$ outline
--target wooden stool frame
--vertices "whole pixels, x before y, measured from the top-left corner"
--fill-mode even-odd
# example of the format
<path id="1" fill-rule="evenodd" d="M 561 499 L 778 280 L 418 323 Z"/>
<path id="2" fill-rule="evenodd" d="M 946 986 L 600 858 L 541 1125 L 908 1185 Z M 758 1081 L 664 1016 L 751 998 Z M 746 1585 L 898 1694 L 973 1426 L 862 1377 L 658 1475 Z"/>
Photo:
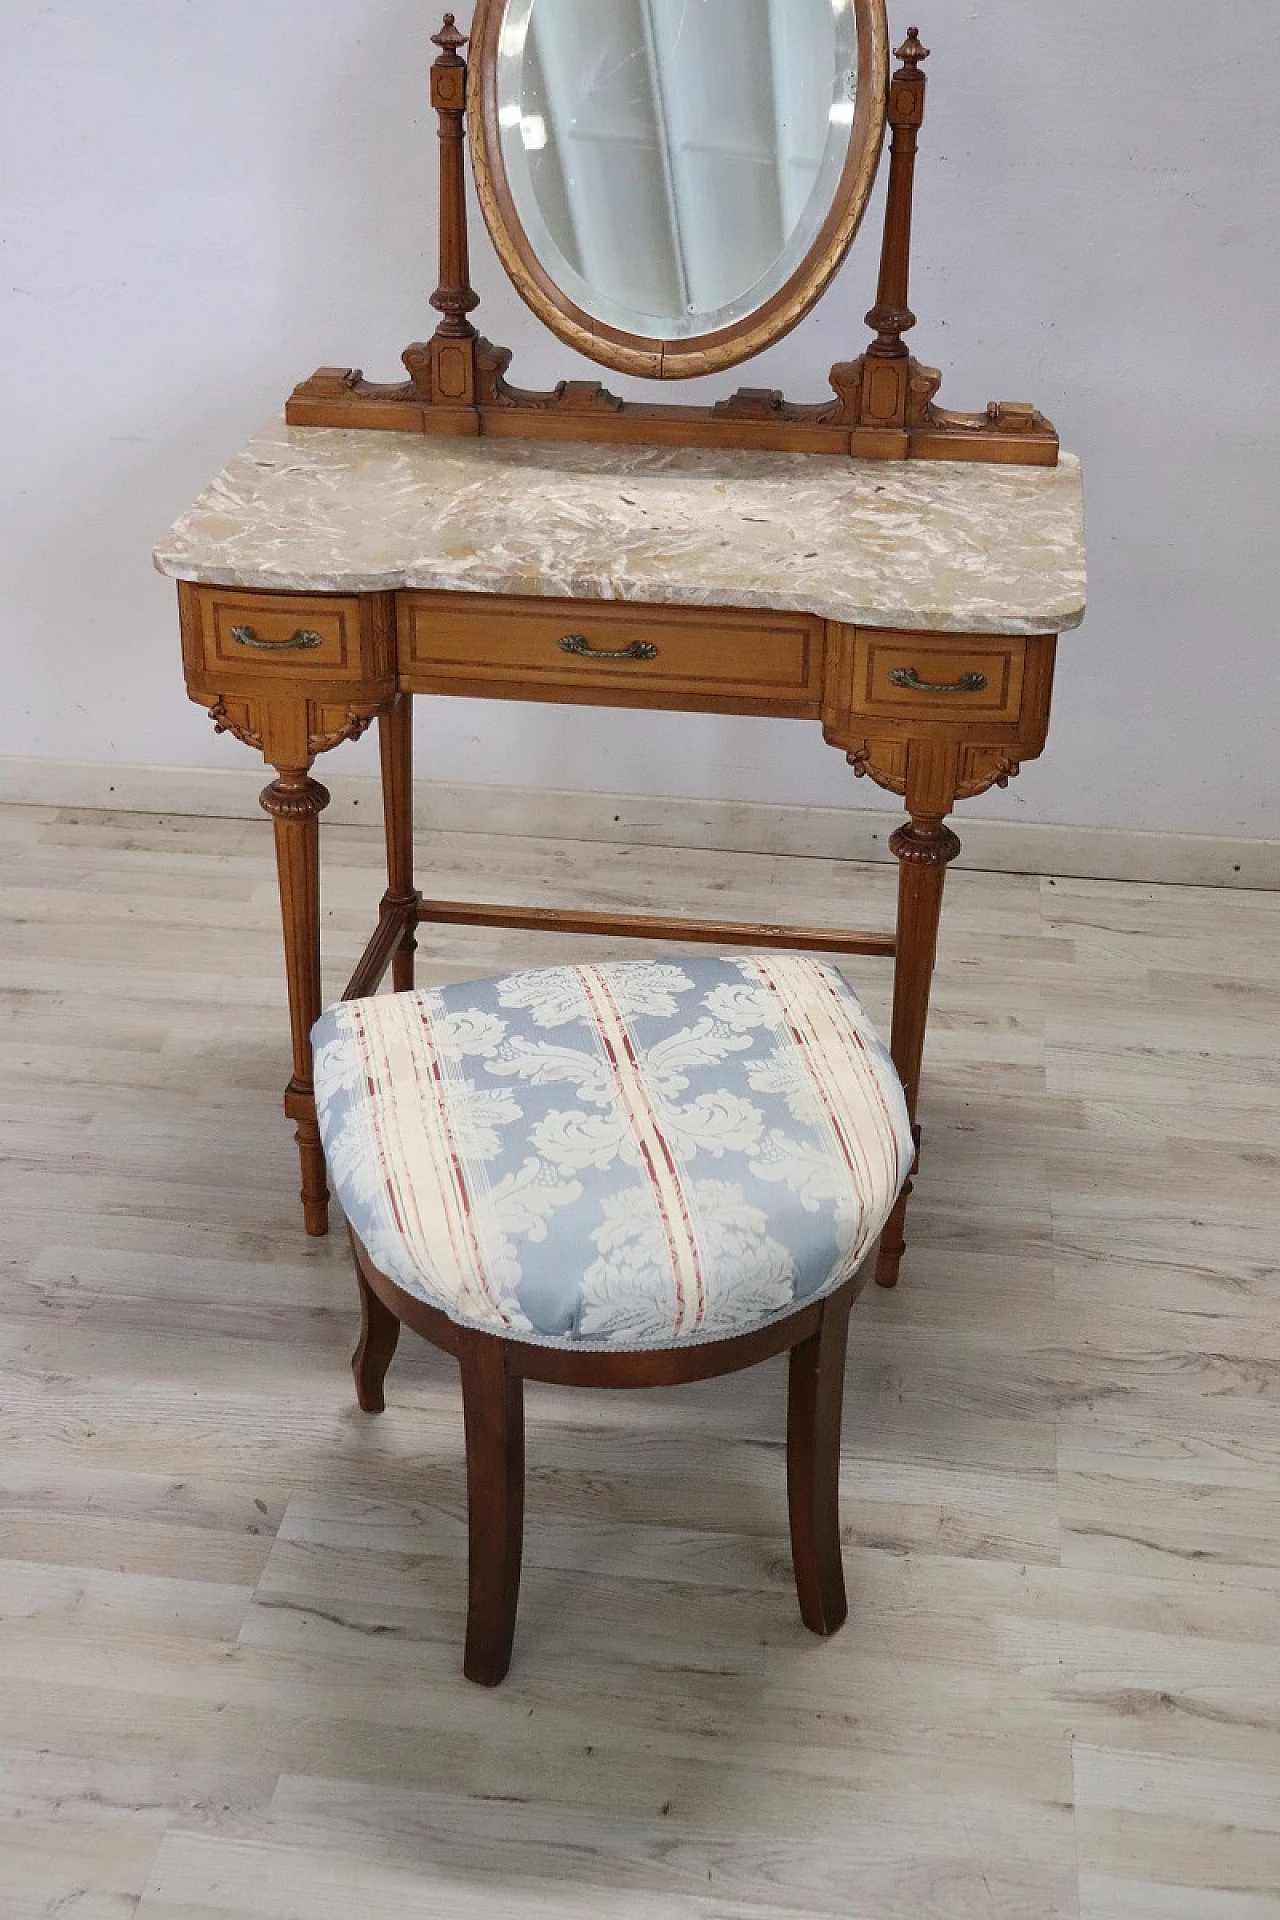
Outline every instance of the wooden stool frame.
<path id="1" fill-rule="evenodd" d="M 358 1403 L 367 1414 L 384 1411 L 384 1382 L 404 1325 L 458 1359 L 462 1380 L 468 1492 L 468 1606 L 464 1674 L 479 1685 L 496 1686 L 506 1676 L 511 1661 L 522 1561 L 525 1462 L 523 1384 L 526 1379 L 579 1387 L 634 1389 L 682 1384 L 737 1372 L 788 1351 L 787 1480 L 790 1533 L 800 1612 L 805 1625 L 820 1637 L 834 1633 L 847 1617 L 839 1528 L 838 1500 L 845 1359 L 849 1316 L 867 1266 L 835 1291 L 783 1318 L 731 1339 L 646 1351 L 588 1352 L 539 1345 L 459 1326 L 441 1311 L 410 1295 L 377 1269 L 356 1233 L 349 1228 L 361 1299 L 362 1333 L 352 1360 Z"/>

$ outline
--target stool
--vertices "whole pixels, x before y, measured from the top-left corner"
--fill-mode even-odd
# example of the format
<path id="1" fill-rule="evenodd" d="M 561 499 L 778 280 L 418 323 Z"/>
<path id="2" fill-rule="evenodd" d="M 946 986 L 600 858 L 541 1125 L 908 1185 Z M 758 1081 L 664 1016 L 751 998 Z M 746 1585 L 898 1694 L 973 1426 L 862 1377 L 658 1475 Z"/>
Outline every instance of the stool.
<path id="1" fill-rule="evenodd" d="M 376 1414 L 402 1324 L 459 1358 L 463 1392 L 469 1520 L 469 1595 L 464 1673 L 479 1684 L 498 1684 L 510 1666 L 522 1556 L 524 1467 L 523 1380 L 633 1389 L 711 1378 L 790 1352 L 787 1458 L 790 1529 L 801 1618 L 815 1634 L 832 1634 L 847 1616 L 837 1513 L 846 1330 L 859 1270 L 909 1174 L 915 1153 L 904 1096 L 892 1063 L 854 994 L 836 971 L 804 956 L 768 956 L 546 968 L 459 986 L 343 1002 L 314 1027 L 316 1102 L 329 1170 L 350 1227 L 364 1323 L 352 1364 L 360 1408 Z"/>

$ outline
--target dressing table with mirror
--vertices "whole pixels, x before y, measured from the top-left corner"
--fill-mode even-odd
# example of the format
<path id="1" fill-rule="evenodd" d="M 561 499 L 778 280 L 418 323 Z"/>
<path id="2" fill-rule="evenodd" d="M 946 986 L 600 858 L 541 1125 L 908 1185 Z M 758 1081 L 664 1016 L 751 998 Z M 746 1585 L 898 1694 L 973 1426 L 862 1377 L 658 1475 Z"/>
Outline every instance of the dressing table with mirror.
<path id="1" fill-rule="evenodd" d="M 311 1029 L 321 1010 L 317 758 L 378 723 L 386 818 L 388 893 L 346 998 L 413 986 L 417 928 L 460 923 L 879 956 L 895 961 L 892 1051 L 914 1121 L 945 872 L 961 846 L 947 819 L 957 803 L 1008 782 L 1047 740 L 1056 638 L 1084 618 L 1081 472 L 1034 406 L 1002 403 L 965 415 L 937 405 L 941 376 L 908 351 L 912 201 L 928 56 L 914 28 L 892 58 L 884 0 L 478 0 L 469 38 L 446 15 L 430 79 L 440 138 L 439 325 L 404 354 L 407 379 L 383 386 L 350 369 L 320 369 L 165 537 L 156 564 L 177 580 L 187 692 L 276 771 L 261 800 L 275 824 L 294 1056 L 285 1109 L 297 1125 L 306 1230 L 326 1231 L 328 1198 L 312 1081 Z M 903 798 L 897 928 L 875 931 L 714 923 L 422 899 L 413 881 L 411 708 L 415 694 L 769 716 L 807 722 L 861 774 Z M 708 405 L 679 404 L 665 384 L 735 368 L 797 327 L 834 279 L 865 215 L 888 139 L 889 157 L 879 288 L 864 352 L 832 368 L 825 398 L 743 387 Z M 651 381 L 661 398 L 620 399 L 604 383 L 573 378 L 540 393 L 509 381 L 511 355 L 476 329 L 468 230 L 467 144 L 477 200 L 502 265 L 530 309 L 563 343 L 610 371 Z M 876 1278 L 894 1284 L 904 1246 L 905 1192 L 882 1235 Z"/>

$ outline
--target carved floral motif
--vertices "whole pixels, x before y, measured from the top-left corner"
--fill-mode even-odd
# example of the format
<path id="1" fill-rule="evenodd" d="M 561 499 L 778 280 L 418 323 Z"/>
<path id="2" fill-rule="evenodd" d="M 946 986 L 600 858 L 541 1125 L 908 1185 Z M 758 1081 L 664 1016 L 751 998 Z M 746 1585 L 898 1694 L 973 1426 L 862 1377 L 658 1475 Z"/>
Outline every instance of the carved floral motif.
<path id="1" fill-rule="evenodd" d="M 885 790 L 901 796 L 906 793 L 906 742 L 898 739 L 889 739 L 882 741 L 867 741 L 847 752 L 847 758 L 857 778 L 868 777 Z"/>
<path id="2" fill-rule="evenodd" d="M 1018 750 L 997 746 L 969 746 L 961 747 L 955 795 L 956 800 L 968 800 L 979 796 L 994 786 L 1004 788 L 1021 772 L 1021 760 L 1014 756 Z M 864 741 L 848 752 L 847 758 L 857 778 L 868 777 L 884 789 L 901 796 L 906 793 L 906 750 L 904 741 L 887 739 L 882 741 Z"/>
<path id="3" fill-rule="evenodd" d="M 263 750 L 263 735 L 249 726 L 246 721 L 236 721 L 230 715 L 224 700 L 221 695 L 209 711 L 217 735 L 228 733 L 253 750 Z"/>
<path id="4" fill-rule="evenodd" d="M 957 799 L 972 799 L 994 787 L 1007 788 L 1011 779 L 1016 778 L 1021 770 L 1021 762 L 1013 757 L 1009 749 L 997 747 L 968 747 L 962 750 L 957 788 Z"/>
<path id="5" fill-rule="evenodd" d="M 377 709 L 362 710 L 353 707 L 348 710 L 345 723 L 338 728 L 309 735 L 308 745 L 310 753 L 317 755 L 331 750 L 346 741 L 359 739 L 366 732 L 377 713 Z"/>

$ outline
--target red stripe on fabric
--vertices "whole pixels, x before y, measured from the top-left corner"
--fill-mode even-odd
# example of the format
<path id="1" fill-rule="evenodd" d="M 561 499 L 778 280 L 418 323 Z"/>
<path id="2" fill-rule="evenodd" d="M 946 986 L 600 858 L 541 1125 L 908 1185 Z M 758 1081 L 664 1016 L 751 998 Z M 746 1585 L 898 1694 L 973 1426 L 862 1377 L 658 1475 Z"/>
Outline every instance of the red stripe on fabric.
<path id="1" fill-rule="evenodd" d="M 399 1204 L 396 1185 L 391 1172 L 391 1160 L 376 1098 L 376 1082 L 372 1073 L 370 1040 L 361 1003 L 355 1002 L 351 1009 L 355 1021 L 365 1067 L 365 1075 L 370 1122 L 383 1174 L 383 1182 L 392 1216 L 399 1231 L 404 1235 L 406 1227 Z"/>
<path id="2" fill-rule="evenodd" d="M 672 1272 L 676 1290 L 677 1318 L 683 1320 L 684 1299 L 678 1252 L 655 1168 L 644 1140 L 638 1137 L 636 1141 L 648 1174 L 655 1205 L 667 1243 Z M 631 1104 L 627 1098 L 616 1052 L 601 1022 L 596 1018 L 596 1031 L 609 1061 L 618 1093 L 631 1119 Z M 579 968 L 577 972 L 589 1005 L 591 1001 L 591 981 L 599 979 L 591 969 Z"/>
<path id="3" fill-rule="evenodd" d="M 819 969 L 818 975 L 825 993 L 839 1011 L 843 1027 L 860 1055 L 865 1067 L 865 1077 L 874 1092 L 884 1123 L 884 1131 L 891 1153 L 890 1176 L 895 1193 L 900 1182 L 901 1169 L 897 1135 L 889 1111 L 880 1077 L 873 1064 L 870 1051 L 863 1036 L 853 1024 L 845 1001 L 825 972 Z"/>
<path id="4" fill-rule="evenodd" d="M 577 968 L 577 972 L 589 1001 L 593 983 L 621 1031 L 627 1058 L 634 1071 L 634 1091 L 644 1103 L 644 1110 L 679 1201 L 680 1217 L 696 1284 L 694 1331 L 704 1323 L 706 1306 L 706 1288 L 697 1239 L 682 1179 L 646 1087 L 640 1061 L 616 1001 L 601 971 L 593 968 Z M 679 1246 L 654 1164 L 643 1138 L 636 1138 L 648 1173 L 652 1195 L 666 1238 L 675 1288 L 678 1327 L 683 1330 L 685 1300 Z M 597 1018 L 597 1032 L 611 1064 L 619 1094 L 630 1114 L 632 1109 L 616 1053 L 606 1031 Z"/>
<path id="5" fill-rule="evenodd" d="M 656 1109 L 649 1097 L 639 1057 L 632 1043 L 631 1036 L 606 980 L 602 977 L 600 984 L 622 1029 L 628 1057 L 635 1070 L 638 1088 L 643 1098 L 661 1149 L 665 1165 L 680 1197 L 681 1219 L 685 1228 L 698 1282 L 698 1304 L 696 1326 L 701 1324 L 705 1307 L 705 1293 L 698 1242 L 681 1173 L 661 1125 Z"/>
<path id="6" fill-rule="evenodd" d="M 885 1127 L 892 1150 L 893 1177 L 896 1191 L 900 1165 L 896 1132 L 889 1121 L 882 1088 L 863 1040 L 851 1023 L 847 1006 L 823 968 L 814 963 L 796 960 L 791 971 L 819 981 L 837 1016 L 836 1026 L 847 1047 L 855 1049 L 867 1077 L 871 1080 L 886 1123 Z M 870 1237 L 867 1230 L 870 1217 L 867 1192 L 863 1182 L 871 1179 L 871 1169 L 864 1156 L 856 1157 L 851 1153 L 850 1140 L 837 1110 L 833 1108 L 823 1084 L 810 1063 L 809 1052 L 801 1035 L 800 1040 L 809 1077 L 817 1089 L 831 1126 L 853 1178 L 860 1211 L 858 1229 L 848 1258 L 854 1267 L 862 1257 Z M 758 973 L 781 999 L 781 994 L 766 962 L 757 959 L 754 963 Z M 788 1019 L 789 1029 L 796 1034 L 794 1024 Z"/>
<path id="7" fill-rule="evenodd" d="M 419 1260 L 429 1267 L 429 1244 L 423 1228 L 416 1190 L 411 1182 L 400 1179 L 397 1167 L 407 1163 L 396 1103 L 392 1097 L 394 1081 L 389 1054 L 385 1019 L 380 1009 L 370 1027 L 371 1047 L 375 1030 L 380 1049 L 381 1083 L 387 1090 L 386 1102 L 377 1102 L 379 1126 L 383 1124 L 384 1111 L 395 1126 L 395 1146 L 388 1131 L 384 1133 L 384 1149 L 389 1178 L 399 1199 L 397 1214 L 403 1236 L 409 1241 L 416 1237 Z"/>
<path id="8" fill-rule="evenodd" d="M 491 1288 L 474 1226 L 472 1206 L 454 1134 L 450 1125 L 444 1090 L 448 1084 L 440 1069 L 440 1062 L 434 1043 L 430 1016 L 425 1001 L 417 999 L 415 1005 L 425 1038 L 437 1111 L 461 1208 L 464 1230 L 471 1254 L 474 1273 L 488 1302 L 496 1308 L 497 1301 Z"/>
<path id="9" fill-rule="evenodd" d="M 811 1082 L 814 1086 L 858 1191 L 858 1198 L 865 1211 L 866 1201 L 861 1185 L 860 1173 L 838 1114 L 832 1105 L 823 1082 L 810 1065 L 811 1047 L 805 1035 L 792 1019 L 782 990 L 766 962 L 756 959 L 753 963 L 760 977 L 778 1002 L 783 1021 L 797 1047 Z"/>

